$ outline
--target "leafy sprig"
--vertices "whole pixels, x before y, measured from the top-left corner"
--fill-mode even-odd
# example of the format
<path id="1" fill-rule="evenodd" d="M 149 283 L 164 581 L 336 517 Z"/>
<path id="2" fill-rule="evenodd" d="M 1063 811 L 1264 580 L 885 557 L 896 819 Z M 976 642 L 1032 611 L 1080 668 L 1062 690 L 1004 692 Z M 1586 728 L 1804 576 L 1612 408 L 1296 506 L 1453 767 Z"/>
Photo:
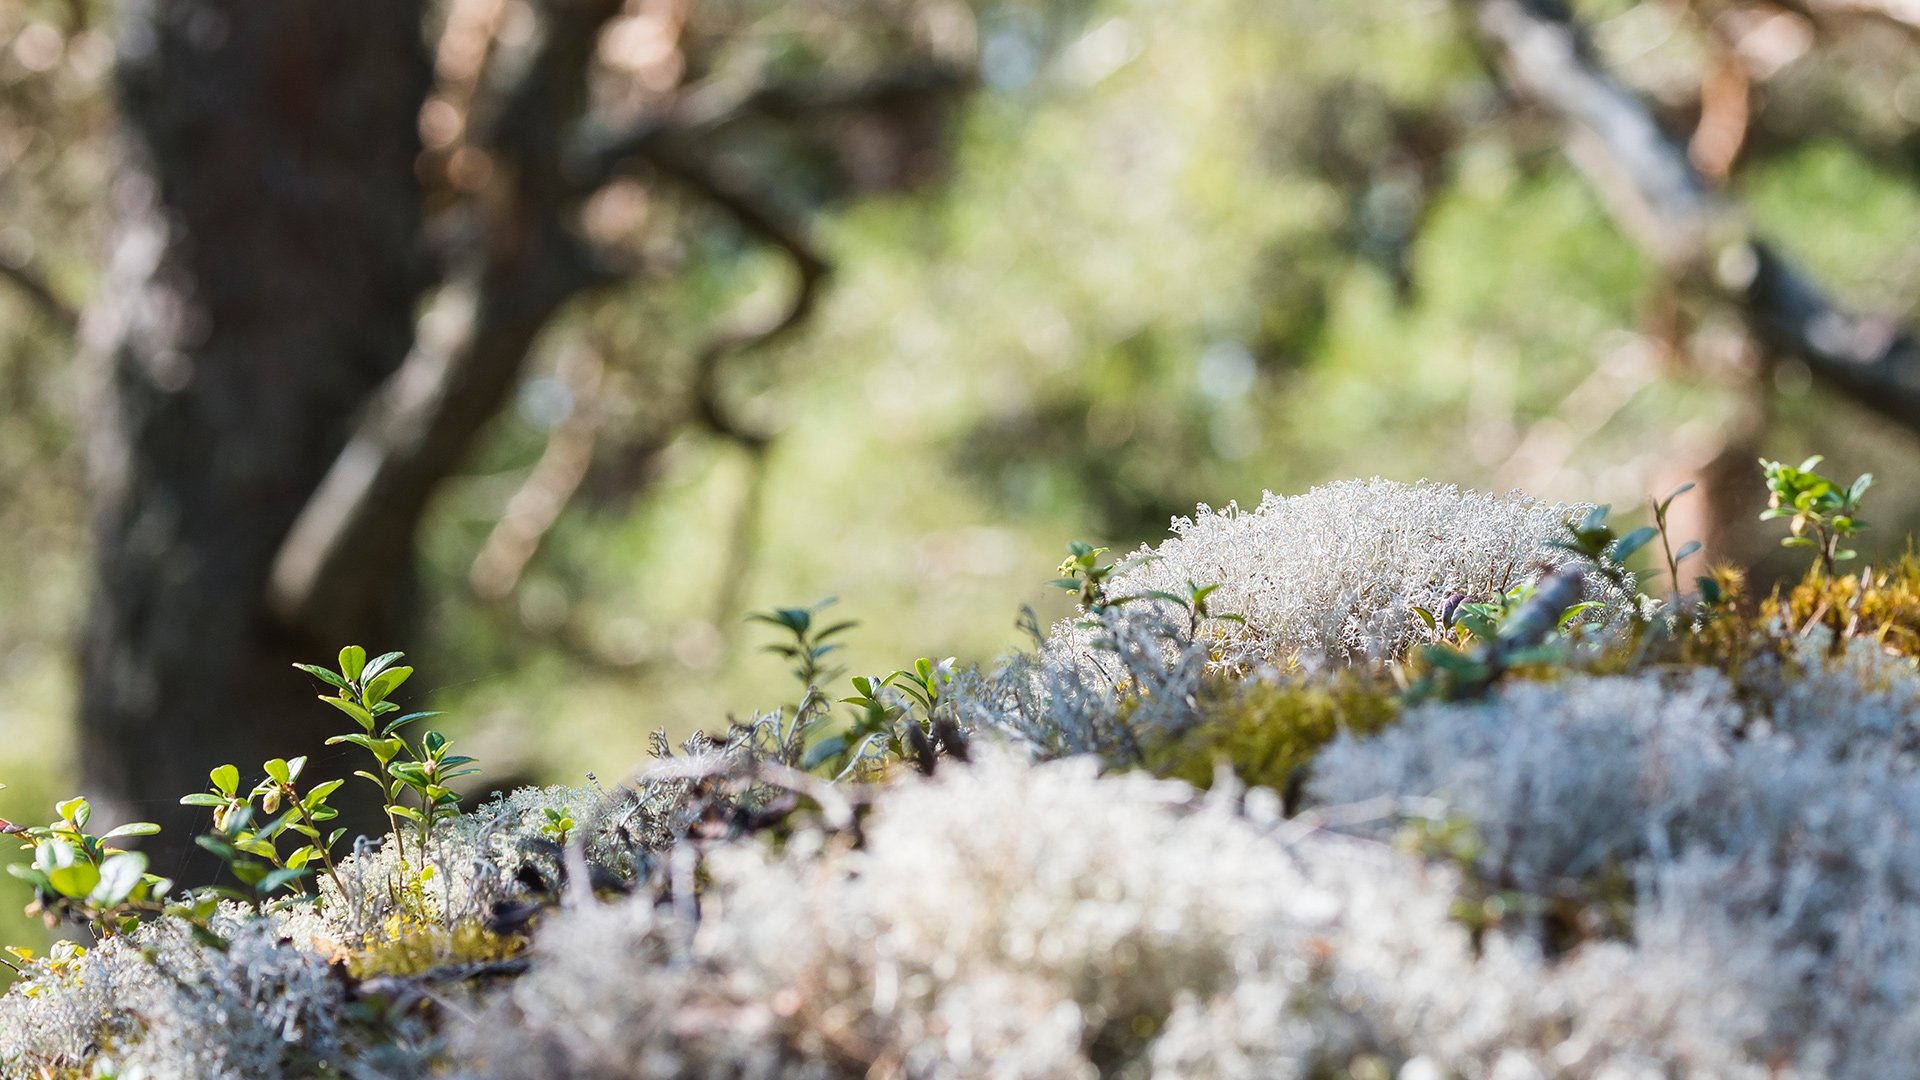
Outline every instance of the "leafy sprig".
<path id="1" fill-rule="evenodd" d="M 427 857 L 434 825 L 458 813 L 459 796 L 451 782 L 479 771 L 474 758 L 453 753 L 450 740 L 440 732 L 427 730 L 416 746 L 399 731 L 417 721 L 441 714 L 430 710 L 402 714 L 390 697 L 410 678 L 414 668 L 399 665 L 402 652 L 389 652 L 369 661 L 359 645 L 341 649 L 338 672 L 310 663 L 293 665 L 336 689 L 335 695 L 319 697 L 355 721 L 360 730 L 328 738 L 328 745 L 349 744 L 361 747 L 374 758 L 375 768 L 354 771 L 378 789 L 400 862 L 416 879 L 405 886 L 414 892 L 436 872 Z M 416 857 L 410 862 L 403 820 L 413 824 Z"/>
<path id="2" fill-rule="evenodd" d="M 1760 460 L 1770 496 L 1768 509 L 1759 514 L 1761 520 L 1788 518 L 1790 535 L 1782 540 L 1782 546 L 1815 549 L 1818 569 L 1831 578 L 1838 563 L 1856 558 L 1858 552 L 1840 547 L 1842 541 L 1851 537 L 1867 524 L 1858 517 L 1865 493 L 1873 482 L 1872 474 L 1863 474 L 1846 488 L 1813 470 L 1824 458 L 1815 454 L 1795 468 L 1778 461 Z"/>
<path id="3" fill-rule="evenodd" d="M 272 759 L 262 764 L 263 777 L 245 795 L 240 792 L 238 767 L 226 763 L 209 772 L 210 789 L 181 798 L 181 804 L 213 809 L 213 832 L 195 838 L 197 844 L 221 859 L 240 886 L 212 886 L 195 892 L 195 902 L 204 906 L 209 899 L 236 899 L 260 907 L 282 890 L 296 886 L 305 895 L 304 881 L 316 862 L 328 874 L 341 896 L 346 896 L 332 852 L 347 831 L 340 827 L 323 834 L 320 825 L 339 816 L 328 800 L 344 783 L 337 779 L 322 781 L 302 793 L 297 785 L 308 759 Z M 289 833 L 305 839 L 283 855 L 279 847 L 280 838 Z M 254 827 L 256 813 L 269 819 Z"/>
<path id="4" fill-rule="evenodd" d="M 44 916 L 50 926 L 69 918 L 87 925 L 97 939 L 133 930 L 142 914 L 158 914 L 172 885 L 171 880 L 148 872 L 147 856 L 109 843 L 113 839 L 157 834 L 161 827 L 151 822 L 128 822 L 99 835 L 86 832 L 93 811 L 88 800 L 78 796 L 56 804 L 56 819 L 44 826 L 22 826 L 0 821 L 0 832 L 16 837 L 34 855 L 30 863 L 8 865 L 8 872 L 31 885 L 36 895 L 27 912 Z"/>

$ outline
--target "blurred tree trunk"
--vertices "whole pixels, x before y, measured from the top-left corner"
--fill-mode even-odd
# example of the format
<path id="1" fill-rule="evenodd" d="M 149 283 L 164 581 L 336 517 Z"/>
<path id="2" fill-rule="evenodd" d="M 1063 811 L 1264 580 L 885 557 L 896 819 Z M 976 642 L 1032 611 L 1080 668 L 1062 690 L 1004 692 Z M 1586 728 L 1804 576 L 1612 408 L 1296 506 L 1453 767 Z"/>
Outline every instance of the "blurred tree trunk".
<path id="1" fill-rule="evenodd" d="M 125 9 L 117 76 L 125 146 L 122 173 L 112 184 L 115 240 L 102 294 L 87 316 L 86 341 L 100 370 L 90 449 L 95 537 L 93 594 L 81 643 L 80 754 L 88 789 L 116 813 L 163 822 L 155 869 L 175 870 L 194 824 L 174 805 L 181 794 L 204 787 L 208 767 L 229 760 L 250 772 L 266 756 L 303 752 L 325 719 L 289 662 L 325 659 L 340 642 L 312 640 L 268 614 L 264 586 L 276 549 L 346 441 L 357 414 L 408 353 L 421 283 L 416 119 L 430 80 L 419 0 L 139 0 Z M 370 608 L 352 614 L 370 646 L 394 640 L 373 623 L 387 614 Z"/>

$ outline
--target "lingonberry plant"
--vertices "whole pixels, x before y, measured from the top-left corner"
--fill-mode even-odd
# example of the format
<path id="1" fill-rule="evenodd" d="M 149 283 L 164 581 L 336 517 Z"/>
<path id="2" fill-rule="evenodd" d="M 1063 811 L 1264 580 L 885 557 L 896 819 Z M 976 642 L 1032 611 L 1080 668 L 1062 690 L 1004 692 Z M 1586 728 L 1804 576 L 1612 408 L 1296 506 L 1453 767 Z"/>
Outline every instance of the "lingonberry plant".
<path id="1" fill-rule="evenodd" d="M 339 816 L 327 800 L 344 783 L 336 779 L 315 784 L 304 793 L 297 786 L 308 759 L 300 756 L 291 760 L 275 758 L 262 764 L 263 777 L 247 794 L 240 794 L 238 767 L 227 763 L 209 771 L 210 790 L 182 797 L 182 804 L 213 809 L 213 832 L 196 838 L 196 843 L 221 859 L 240 886 L 215 885 L 196 891 L 196 902 L 203 906 L 217 899 L 240 900 L 258 909 L 280 890 L 298 885 L 301 897 L 311 897 L 303 883 L 317 862 L 331 879 L 340 895 L 344 895 L 333 852 L 347 830 L 338 827 L 323 835 L 320 825 Z M 305 839 L 283 855 L 278 847 L 282 835 L 290 833 Z M 255 828 L 255 811 L 270 818 Z"/>
<path id="2" fill-rule="evenodd" d="M 403 887 L 414 893 L 437 873 L 430 860 L 429 847 L 435 824 L 458 813 L 459 795 L 451 785 L 454 780 L 476 773 L 475 758 L 451 753 L 451 741 L 438 731 L 425 731 L 416 746 L 399 733 L 406 725 L 440 714 L 428 710 L 391 716 L 401 710 L 389 697 L 412 675 L 413 668 L 397 664 L 405 654 L 392 651 L 368 661 L 364 648 L 352 645 L 340 650 L 338 671 L 311 664 L 293 665 L 334 688 L 337 693 L 319 698 L 351 718 L 361 730 L 330 737 L 327 744 L 353 744 L 371 754 L 378 771 L 358 770 L 354 774 L 377 787 L 404 873 L 413 876 Z M 412 822 L 412 856 L 408 855 L 408 841 L 400 821 Z"/>
<path id="3" fill-rule="evenodd" d="M 1782 540 L 1782 546 L 1815 549 L 1818 568 L 1831 578 L 1838 562 L 1853 560 L 1858 553 L 1838 546 L 1867 525 L 1857 516 L 1865 493 L 1873 482 L 1872 474 L 1863 474 L 1845 489 L 1834 481 L 1813 471 L 1824 458 L 1815 454 L 1795 468 L 1778 461 L 1760 459 L 1770 496 L 1768 508 L 1759 515 L 1762 520 L 1788 518 L 1790 535 Z"/>
<path id="4" fill-rule="evenodd" d="M 56 819 L 44 826 L 21 826 L 0 820 L 0 833 L 18 837 L 23 850 L 33 851 L 31 863 L 8 865 L 8 872 L 30 884 L 36 893 L 28 912 L 42 915 L 50 926 L 68 918 L 86 925 L 98 939 L 132 930 L 143 914 L 159 913 L 172 881 L 148 872 L 147 856 L 107 843 L 117 838 L 157 834 L 160 826 L 147 822 L 124 823 L 99 836 L 85 831 L 93 812 L 87 799 L 75 797 L 56 804 Z"/>

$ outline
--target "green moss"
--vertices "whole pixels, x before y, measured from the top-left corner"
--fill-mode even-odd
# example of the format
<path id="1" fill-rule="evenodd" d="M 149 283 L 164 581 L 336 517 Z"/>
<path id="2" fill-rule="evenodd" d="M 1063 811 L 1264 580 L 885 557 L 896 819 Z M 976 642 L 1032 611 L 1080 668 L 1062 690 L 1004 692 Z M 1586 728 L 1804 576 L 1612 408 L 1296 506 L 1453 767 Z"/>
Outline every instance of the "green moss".
<path id="1" fill-rule="evenodd" d="M 1873 571 L 1870 567 L 1852 575 L 1829 577 L 1815 572 L 1789 590 L 1778 591 L 1758 607 L 1763 622 L 1775 622 L 1797 632 L 1815 624 L 1828 626 L 1839 639 L 1867 638 L 1890 652 L 1910 658 L 1920 654 L 1920 558 L 1911 549 L 1886 571 Z"/>
<path id="2" fill-rule="evenodd" d="M 1365 735 L 1388 726 L 1400 716 L 1396 687 L 1376 677 L 1347 673 L 1330 679 L 1291 681 L 1213 681 L 1202 691 L 1198 704 L 1204 720 L 1184 733 L 1147 750 L 1148 768 L 1160 775 L 1178 778 L 1203 787 L 1211 783 L 1218 763 L 1224 761 L 1244 783 L 1283 790 L 1320 749 L 1345 730 Z"/>
<path id="3" fill-rule="evenodd" d="M 1680 639 L 1676 657 L 1680 662 L 1717 668 L 1738 682 L 1746 661 L 1753 657 L 1785 655 L 1793 641 L 1823 626 L 1831 632 L 1836 652 L 1855 640 L 1871 641 L 1886 652 L 1908 658 L 1920 658 L 1920 554 L 1911 549 L 1887 569 L 1864 568 L 1855 574 L 1829 576 L 1814 568 L 1798 583 L 1782 588 L 1755 602 L 1747 595 L 1742 574 L 1727 568 L 1716 569 L 1714 576 L 1724 600 L 1697 632 Z"/>
<path id="4" fill-rule="evenodd" d="M 381 929 L 380 939 L 346 955 L 343 962 L 353 978 L 414 975 L 453 965 L 507 959 L 520 951 L 525 943 L 517 939 L 494 934 L 475 921 L 462 921 L 450 929 L 435 922 L 395 914 Z"/>

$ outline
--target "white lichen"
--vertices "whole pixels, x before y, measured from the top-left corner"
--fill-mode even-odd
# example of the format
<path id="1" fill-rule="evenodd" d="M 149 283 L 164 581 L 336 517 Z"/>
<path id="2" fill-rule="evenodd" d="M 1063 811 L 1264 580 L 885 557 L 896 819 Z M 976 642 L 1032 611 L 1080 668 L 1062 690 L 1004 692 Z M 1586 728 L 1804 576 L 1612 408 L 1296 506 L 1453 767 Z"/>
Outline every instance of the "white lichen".
<path id="1" fill-rule="evenodd" d="M 1545 545 L 1564 534 L 1564 522 L 1587 512 L 1588 506 L 1542 503 L 1522 493 L 1486 494 L 1426 481 L 1406 484 L 1377 478 L 1327 484 L 1290 498 L 1267 493 L 1257 509 L 1199 507 L 1194 517 L 1175 520 L 1170 539 L 1127 556 L 1106 587 L 1112 597 L 1141 596 L 1157 591 L 1184 596 L 1191 584 L 1220 586 L 1208 600 L 1213 611 L 1240 615 L 1245 623 L 1210 623 L 1215 653 L 1241 663 L 1349 662 L 1395 659 L 1426 637 L 1415 607 L 1439 613 L 1451 595 L 1482 601 L 1573 557 Z M 1084 656 L 1094 636 L 1071 620 L 1055 628 L 1049 652 Z M 1592 598 L 1623 611 L 1631 597 L 1591 580 Z M 1165 605 L 1146 602 L 1138 606 L 1166 617 Z"/>

